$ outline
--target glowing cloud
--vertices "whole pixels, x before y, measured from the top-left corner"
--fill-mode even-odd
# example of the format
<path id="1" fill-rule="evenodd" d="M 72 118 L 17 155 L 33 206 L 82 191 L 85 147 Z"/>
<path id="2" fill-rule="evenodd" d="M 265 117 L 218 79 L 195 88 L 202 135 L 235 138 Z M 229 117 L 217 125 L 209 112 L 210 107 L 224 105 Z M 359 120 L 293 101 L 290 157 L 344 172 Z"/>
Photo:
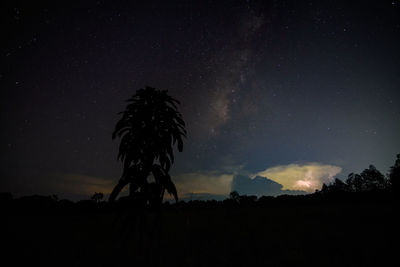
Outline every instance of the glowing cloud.
<path id="1" fill-rule="evenodd" d="M 179 175 L 172 177 L 180 196 L 191 194 L 202 194 L 225 195 L 229 195 L 233 178 L 233 174 L 223 174 L 216 172 L 197 172 L 195 173 L 188 173 Z"/>
<path id="2" fill-rule="evenodd" d="M 273 167 L 267 169 L 254 175 L 254 178 L 256 175 L 266 177 L 279 183 L 283 185 L 283 189 L 290 190 L 303 190 L 307 192 L 313 192 L 317 189 L 321 188 L 323 183 L 329 183 L 333 178 L 336 175 L 342 171 L 342 168 L 337 166 L 331 165 L 326 165 L 318 163 L 308 163 L 306 164 L 292 164 Z"/>

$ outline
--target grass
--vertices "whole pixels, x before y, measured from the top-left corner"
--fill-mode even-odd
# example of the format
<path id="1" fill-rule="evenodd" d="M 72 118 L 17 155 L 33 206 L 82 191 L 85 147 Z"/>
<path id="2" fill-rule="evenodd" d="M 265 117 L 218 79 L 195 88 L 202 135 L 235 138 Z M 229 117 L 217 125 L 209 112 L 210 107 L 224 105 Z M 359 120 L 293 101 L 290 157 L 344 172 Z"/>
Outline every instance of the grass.
<path id="1" fill-rule="evenodd" d="M 398 249 L 394 242 L 398 227 L 395 220 L 395 208 L 391 204 L 385 203 L 333 203 L 298 205 L 294 204 L 274 205 L 267 207 L 229 208 L 225 207 L 197 209 L 184 208 L 178 209 L 170 208 L 159 214 L 152 213 L 140 218 L 125 214 L 94 212 L 63 215 L 38 215 L 16 214 L 6 216 L 6 226 L 3 235 L 7 248 L 4 252 L 16 265 L 59 266 L 396 266 L 392 262 Z"/>

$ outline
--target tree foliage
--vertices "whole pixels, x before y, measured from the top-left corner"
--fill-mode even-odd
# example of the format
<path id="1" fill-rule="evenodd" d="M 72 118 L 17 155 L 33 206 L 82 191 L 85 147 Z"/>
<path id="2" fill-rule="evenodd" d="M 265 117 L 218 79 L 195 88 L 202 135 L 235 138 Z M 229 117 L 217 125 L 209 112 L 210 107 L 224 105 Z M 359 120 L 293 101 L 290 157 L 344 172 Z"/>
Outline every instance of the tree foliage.
<path id="1" fill-rule="evenodd" d="M 394 165 L 390 168 L 389 177 L 389 181 L 394 191 L 397 192 L 399 191 L 400 181 L 400 154 L 397 154 L 397 158 Z"/>
<path id="2" fill-rule="evenodd" d="M 390 185 L 387 178 L 373 165 L 370 165 L 367 169 L 363 170 L 360 174 L 350 173 L 347 178 L 345 182 L 337 178 L 333 182 L 329 184 L 323 184 L 322 189 L 318 192 L 325 193 L 330 193 L 353 192 L 372 192 L 381 191 L 387 189 Z"/>
<path id="3" fill-rule="evenodd" d="M 104 197 L 104 194 L 100 192 L 96 192 L 92 195 L 91 200 L 92 200 L 96 202 L 97 203 L 101 201 Z"/>
<path id="4" fill-rule="evenodd" d="M 182 152 L 183 146 L 183 139 L 186 135 L 185 124 L 181 114 L 178 110 L 179 101 L 169 96 L 167 90 L 160 90 L 150 87 L 144 89 L 140 89 L 129 99 L 125 110 L 119 113 L 122 117 L 117 123 L 114 131 L 112 135 L 113 139 L 120 138 L 120 143 L 118 157 L 123 163 L 123 173 L 121 179 L 114 189 L 110 196 L 110 201 L 115 200 L 117 196 L 126 185 L 130 184 L 130 197 L 139 194 L 141 200 L 146 204 L 157 203 L 161 203 L 165 190 L 172 194 L 177 202 L 178 198 L 175 186 L 170 177 L 169 172 L 171 166 L 174 162 L 174 146 L 177 145 L 178 151 Z M 155 179 L 155 183 L 149 183 L 147 179 L 151 172 Z"/>

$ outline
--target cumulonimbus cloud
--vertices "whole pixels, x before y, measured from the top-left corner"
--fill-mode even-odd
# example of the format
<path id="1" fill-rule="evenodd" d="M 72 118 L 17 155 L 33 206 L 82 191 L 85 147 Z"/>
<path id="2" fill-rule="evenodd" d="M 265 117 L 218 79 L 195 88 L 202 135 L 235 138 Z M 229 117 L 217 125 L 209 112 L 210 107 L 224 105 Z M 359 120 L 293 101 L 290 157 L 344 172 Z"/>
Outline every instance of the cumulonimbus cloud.
<path id="1" fill-rule="evenodd" d="M 338 166 L 324 164 L 314 162 L 303 164 L 293 164 L 277 166 L 269 168 L 263 171 L 257 173 L 252 176 L 261 176 L 266 177 L 279 183 L 283 185 L 283 189 L 288 190 L 302 190 L 308 192 L 313 192 L 317 189 L 321 188 L 323 183 L 328 183 L 333 180 L 334 176 L 341 172 L 342 168 Z"/>
<path id="2" fill-rule="evenodd" d="M 329 183 L 335 175 L 341 172 L 342 168 L 337 166 L 318 163 L 314 163 L 282 165 L 269 168 L 253 175 L 244 174 L 248 178 L 247 185 L 256 186 L 261 177 L 265 177 L 283 186 L 271 193 L 271 186 L 266 186 L 264 181 L 262 184 L 267 188 L 257 190 L 257 195 L 276 195 L 290 193 L 284 190 L 299 190 L 311 193 L 321 188 L 323 183 Z M 237 184 L 237 188 L 232 188 L 234 177 L 241 173 L 245 173 L 241 166 L 231 166 L 221 171 L 199 171 L 174 175 L 172 179 L 176 186 L 180 197 L 184 197 L 190 195 L 201 195 L 226 196 L 233 190 L 245 190 L 246 188 Z M 107 179 L 102 177 L 98 177 L 79 174 L 63 174 L 56 177 L 58 177 L 51 186 L 52 191 L 58 193 L 72 193 L 82 196 L 91 196 L 95 192 L 101 192 L 107 195 L 111 192 L 118 179 Z M 250 194 L 254 194 L 254 190 L 250 192 L 244 191 L 243 193 Z M 250 179 L 260 175 L 259 180 Z M 166 199 L 173 199 L 167 194 L 165 194 Z"/>
<path id="3" fill-rule="evenodd" d="M 283 186 L 280 184 L 272 180 L 265 177 L 257 176 L 252 179 L 248 176 L 244 175 L 235 175 L 233 179 L 232 186 L 232 191 L 236 191 L 240 194 L 249 195 L 254 195 L 258 197 L 265 196 L 276 196 L 284 194 L 291 195 L 296 195 L 305 194 L 305 191 L 297 190 L 282 190 Z"/>

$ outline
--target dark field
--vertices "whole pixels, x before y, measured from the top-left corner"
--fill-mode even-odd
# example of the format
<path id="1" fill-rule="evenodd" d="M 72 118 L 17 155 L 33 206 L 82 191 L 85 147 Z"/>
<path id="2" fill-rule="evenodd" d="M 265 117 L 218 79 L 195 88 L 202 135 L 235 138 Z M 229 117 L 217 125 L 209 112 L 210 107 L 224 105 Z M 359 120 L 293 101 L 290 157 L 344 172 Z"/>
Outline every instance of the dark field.
<path id="1" fill-rule="evenodd" d="M 1 220 L 7 224 L 3 231 L 3 242 L 6 246 L 4 257 L 11 257 L 13 265 L 50 266 L 397 266 L 398 250 L 397 224 L 395 220 L 394 207 L 389 201 L 375 203 L 345 202 L 338 203 L 302 204 L 288 203 L 263 206 L 237 207 L 214 206 L 200 207 L 182 207 L 168 206 L 161 214 L 149 213 L 144 217 L 136 217 L 126 213 L 111 211 L 69 212 L 65 214 L 59 212 L 52 215 L 39 214 L 35 215 L 12 213 Z"/>

